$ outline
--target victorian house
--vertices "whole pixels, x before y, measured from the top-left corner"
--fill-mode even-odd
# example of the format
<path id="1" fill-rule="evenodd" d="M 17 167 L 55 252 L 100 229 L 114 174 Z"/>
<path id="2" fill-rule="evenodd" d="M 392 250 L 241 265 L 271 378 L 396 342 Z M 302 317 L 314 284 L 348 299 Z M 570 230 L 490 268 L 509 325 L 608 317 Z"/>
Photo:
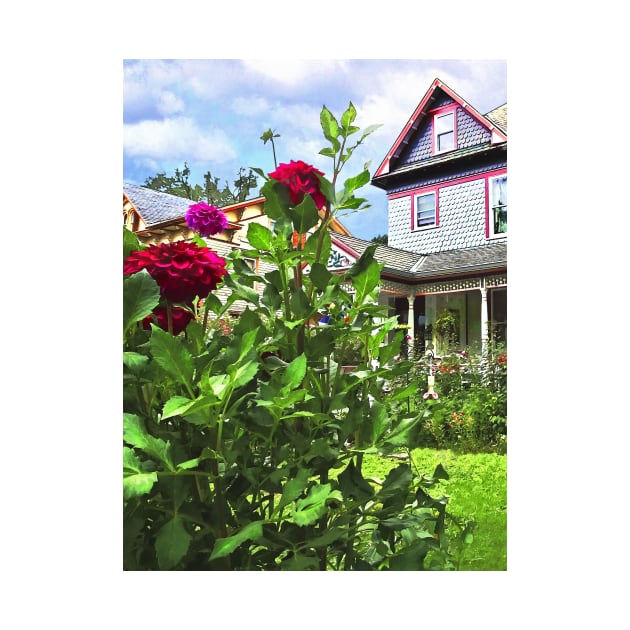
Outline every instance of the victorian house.
<path id="1" fill-rule="evenodd" d="M 375 172 L 371 184 L 386 191 L 388 202 L 388 246 L 378 246 L 374 256 L 383 264 L 380 303 L 390 305 L 390 313 L 397 313 L 400 323 L 408 326 L 409 337 L 419 343 L 421 349 L 440 353 L 440 341 L 434 330 L 435 320 L 449 313 L 455 326 L 454 342 L 459 347 L 476 346 L 485 351 L 489 340 L 507 341 L 507 103 L 483 115 L 442 81 L 435 79 Z M 335 234 L 329 266 L 341 270 L 352 264 L 371 243 L 347 235 Z"/>

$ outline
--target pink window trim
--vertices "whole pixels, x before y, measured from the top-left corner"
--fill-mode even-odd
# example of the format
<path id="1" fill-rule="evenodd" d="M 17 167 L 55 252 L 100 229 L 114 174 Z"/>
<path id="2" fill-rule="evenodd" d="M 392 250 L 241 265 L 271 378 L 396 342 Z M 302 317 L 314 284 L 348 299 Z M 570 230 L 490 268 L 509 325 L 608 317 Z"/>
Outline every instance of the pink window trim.
<path id="1" fill-rule="evenodd" d="M 458 149 L 457 126 L 457 115 L 458 103 L 451 103 L 451 104 L 432 110 L 429 112 L 432 116 L 432 155 L 439 155 Z M 438 152 L 436 150 L 436 144 L 435 121 L 437 116 L 453 112 L 453 125 L 454 145 L 452 149 Z"/>
<path id="2" fill-rule="evenodd" d="M 501 176 L 507 174 L 507 168 L 502 168 L 487 174 L 485 178 L 485 235 L 486 239 L 491 238 L 489 226 L 490 224 L 490 212 L 491 208 L 490 191 L 489 183 L 490 179 Z"/>
<path id="3" fill-rule="evenodd" d="M 439 186 L 429 186 L 431 187 L 422 188 L 412 191 L 410 196 L 411 208 L 411 231 L 420 231 L 432 228 L 439 227 Z M 416 215 L 415 200 L 416 196 L 431 193 L 435 193 L 436 212 L 435 213 L 435 224 L 433 225 L 420 227 L 416 226 Z"/>
<path id="4" fill-rule="evenodd" d="M 487 179 L 498 176 L 507 172 L 507 168 L 504 167 L 479 174 L 441 182 L 425 187 L 419 187 L 395 193 L 388 194 L 386 199 L 391 200 L 412 195 L 425 190 L 438 189 L 460 184 L 475 180 Z"/>

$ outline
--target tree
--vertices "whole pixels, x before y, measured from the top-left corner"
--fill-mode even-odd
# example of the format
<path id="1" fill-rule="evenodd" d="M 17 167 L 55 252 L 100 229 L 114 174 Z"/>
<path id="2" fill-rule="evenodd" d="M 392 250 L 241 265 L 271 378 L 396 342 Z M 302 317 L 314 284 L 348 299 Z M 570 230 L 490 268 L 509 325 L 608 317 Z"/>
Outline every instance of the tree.
<path id="1" fill-rule="evenodd" d="M 388 237 L 387 233 L 382 235 L 378 235 L 372 238 L 371 242 L 377 243 L 383 245 L 388 245 Z"/>
<path id="2" fill-rule="evenodd" d="M 233 183 L 235 189 L 231 189 L 226 179 L 224 187 L 220 190 L 220 180 L 208 171 L 203 175 L 204 185 L 189 183 L 190 169 L 186 162 L 181 172 L 177 167 L 173 176 L 167 176 L 165 172 L 159 173 L 152 177 L 148 177 L 145 181 L 145 185 L 149 188 L 195 201 L 205 200 L 208 204 L 223 207 L 234 203 L 238 203 L 246 200 L 250 194 L 251 190 L 257 187 L 258 183 L 255 175 L 250 168 L 249 173 L 242 167 L 240 168 Z"/>

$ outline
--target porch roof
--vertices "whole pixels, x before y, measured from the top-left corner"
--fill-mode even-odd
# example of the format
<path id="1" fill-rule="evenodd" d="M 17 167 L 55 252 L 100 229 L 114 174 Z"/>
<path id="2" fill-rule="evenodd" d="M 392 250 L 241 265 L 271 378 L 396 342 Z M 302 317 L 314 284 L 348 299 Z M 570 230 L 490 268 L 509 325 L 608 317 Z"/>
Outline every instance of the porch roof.
<path id="1" fill-rule="evenodd" d="M 507 268 L 507 242 L 500 242 L 487 244 L 480 246 L 426 254 L 415 253 L 383 245 L 378 245 L 375 251 L 375 259 L 379 262 L 384 264 L 383 270 L 385 274 L 407 280 L 416 279 L 440 278 L 478 272 L 489 271 Z M 348 247 L 360 256 L 372 242 L 345 235 L 336 234 L 332 237 Z"/>

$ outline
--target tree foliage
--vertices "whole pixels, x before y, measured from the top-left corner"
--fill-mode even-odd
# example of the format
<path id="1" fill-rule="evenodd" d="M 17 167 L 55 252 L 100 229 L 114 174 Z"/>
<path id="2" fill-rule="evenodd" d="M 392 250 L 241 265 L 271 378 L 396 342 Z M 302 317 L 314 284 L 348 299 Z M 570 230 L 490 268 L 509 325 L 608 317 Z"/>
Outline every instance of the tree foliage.
<path id="1" fill-rule="evenodd" d="M 183 169 L 176 168 L 174 174 L 170 176 L 163 172 L 147 178 L 145 182 L 145 186 L 154 190 L 174 195 L 195 201 L 205 201 L 211 205 L 222 207 L 247 200 L 252 190 L 256 188 L 258 184 L 256 176 L 251 169 L 247 170 L 241 167 L 231 189 L 226 179 L 222 188 L 218 177 L 214 177 L 209 169 L 203 176 L 203 185 L 189 181 L 191 170 L 185 162 Z"/>

